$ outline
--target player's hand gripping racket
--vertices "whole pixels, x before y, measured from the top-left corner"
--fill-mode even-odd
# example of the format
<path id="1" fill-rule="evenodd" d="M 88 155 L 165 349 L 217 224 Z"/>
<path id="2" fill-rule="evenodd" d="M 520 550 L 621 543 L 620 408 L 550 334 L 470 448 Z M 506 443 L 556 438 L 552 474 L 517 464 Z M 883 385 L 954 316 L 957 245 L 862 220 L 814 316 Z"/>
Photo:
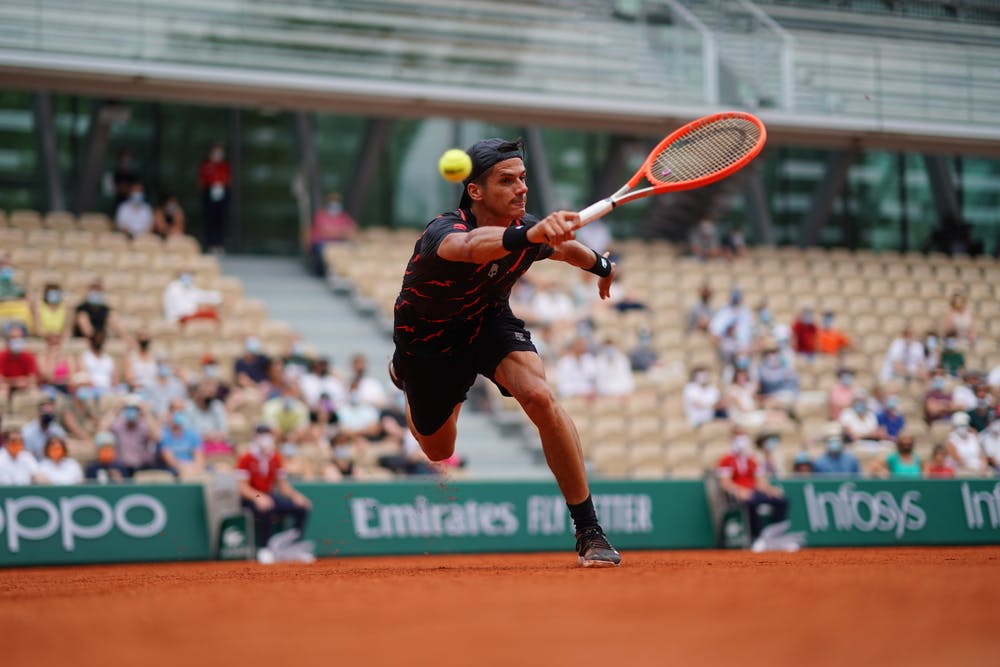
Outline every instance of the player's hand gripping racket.
<path id="1" fill-rule="evenodd" d="M 651 195 L 702 187 L 723 179 L 745 166 L 759 154 L 766 141 L 766 130 L 762 122 L 751 114 L 733 111 L 713 114 L 691 122 L 667 136 L 652 150 L 639 170 L 614 194 L 579 211 L 580 227 L 605 215 L 619 205 Z M 636 189 L 643 177 L 649 182 L 648 186 Z"/>

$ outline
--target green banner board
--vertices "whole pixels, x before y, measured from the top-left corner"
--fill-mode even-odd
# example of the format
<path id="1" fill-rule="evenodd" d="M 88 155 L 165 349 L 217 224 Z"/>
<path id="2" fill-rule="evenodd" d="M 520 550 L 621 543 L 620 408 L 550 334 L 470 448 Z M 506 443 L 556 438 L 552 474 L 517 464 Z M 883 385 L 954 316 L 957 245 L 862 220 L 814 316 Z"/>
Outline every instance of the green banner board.
<path id="1" fill-rule="evenodd" d="M 793 529 L 805 531 L 808 546 L 942 545 L 1000 544 L 1000 482 L 986 479 L 932 480 L 840 480 L 815 478 L 808 480 L 782 481 L 782 485 L 790 502 L 790 517 Z"/>
<path id="2" fill-rule="evenodd" d="M 178 484 L 142 486 L 125 485 L 117 486 L 88 485 L 66 486 L 0 487 L 0 566 L 182 560 L 197 560 L 210 558 L 206 521 L 204 493 L 201 485 Z"/>
<path id="3" fill-rule="evenodd" d="M 410 481 L 389 483 L 302 484 L 297 487 L 312 499 L 314 508 L 305 535 L 316 543 L 317 555 L 355 555 L 564 550 L 574 548 L 573 528 L 566 505 L 554 482 L 452 482 L 446 484 Z M 697 481 L 639 482 L 593 482 L 592 492 L 600 519 L 617 546 L 626 549 L 706 548 L 715 544 L 703 484 Z"/>

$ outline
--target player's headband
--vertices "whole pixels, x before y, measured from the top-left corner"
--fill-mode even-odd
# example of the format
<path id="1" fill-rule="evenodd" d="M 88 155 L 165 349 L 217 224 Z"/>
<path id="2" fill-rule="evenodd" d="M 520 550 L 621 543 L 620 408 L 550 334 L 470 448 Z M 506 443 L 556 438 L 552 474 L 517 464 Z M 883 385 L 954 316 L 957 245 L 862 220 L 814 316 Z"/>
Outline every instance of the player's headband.
<path id="1" fill-rule="evenodd" d="M 460 203 L 460 208 L 467 208 L 471 206 L 472 201 L 467 192 L 467 185 L 477 179 L 498 163 L 513 158 L 519 158 L 523 160 L 523 145 L 520 139 L 513 141 L 497 138 L 492 138 L 479 141 L 466 150 L 472 162 L 472 169 L 469 175 L 463 182 L 463 193 Z"/>

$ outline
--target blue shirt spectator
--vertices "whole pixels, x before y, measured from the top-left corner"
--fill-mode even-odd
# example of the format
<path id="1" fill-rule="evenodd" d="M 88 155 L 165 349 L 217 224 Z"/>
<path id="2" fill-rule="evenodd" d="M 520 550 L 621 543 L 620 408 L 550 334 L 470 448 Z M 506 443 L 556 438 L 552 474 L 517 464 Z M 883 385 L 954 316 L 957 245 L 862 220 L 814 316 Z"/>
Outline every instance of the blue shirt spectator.
<path id="1" fill-rule="evenodd" d="M 890 439 L 896 439 L 905 426 L 905 416 L 898 409 L 898 398 L 894 397 L 888 398 L 884 409 L 878 413 L 877 420 L 879 425 Z"/>
<path id="2" fill-rule="evenodd" d="M 813 461 L 813 473 L 824 475 L 861 475 L 860 461 L 852 454 L 843 450 L 843 441 L 838 438 L 832 438 L 827 441 L 827 451 Z"/>
<path id="3" fill-rule="evenodd" d="M 171 422 L 163 430 L 160 445 L 162 451 L 171 453 L 176 461 L 184 463 L 194 463 L 196 453 L 202 448 L 202 439 L 198 433 L 187 425 L 186 416 L 181 413 L 174 413 L 171 418 Z"/>

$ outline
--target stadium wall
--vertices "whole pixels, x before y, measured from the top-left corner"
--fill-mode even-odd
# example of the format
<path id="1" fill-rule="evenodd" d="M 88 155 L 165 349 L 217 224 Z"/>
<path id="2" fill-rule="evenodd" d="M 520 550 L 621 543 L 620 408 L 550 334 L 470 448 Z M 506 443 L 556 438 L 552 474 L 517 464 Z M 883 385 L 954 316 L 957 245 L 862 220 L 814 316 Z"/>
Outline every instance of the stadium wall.
<path id="1" fill-rule="evenodd" d="M 572 530 L 565 504 L 554 484 L 542 482 L 406 482 L 390 483 L 300 484 L 315 506 L 305 538 L 315 541 L 318 556 L 565 550 L 572 540 Z M 211 544 L 207 495 L 199 484 L 137 486 L 0 487 L 0 566 L 15 566 L 211 559 L 221 552 L 240 553 L 240 533 L 223 529 L 218 545 Z M 993 480 L 835 480 L 801 479 L 781 483 L 791 501 L 792 530 L 804 531 L 809 546 L 874 546 L 1000 544 L 1000 483 Z M 697 481 L 598 481 L 591 486 L 604 527 L 622 549 L 689 549 L 717 547 L 717 533 L 704 483 Z"/>

